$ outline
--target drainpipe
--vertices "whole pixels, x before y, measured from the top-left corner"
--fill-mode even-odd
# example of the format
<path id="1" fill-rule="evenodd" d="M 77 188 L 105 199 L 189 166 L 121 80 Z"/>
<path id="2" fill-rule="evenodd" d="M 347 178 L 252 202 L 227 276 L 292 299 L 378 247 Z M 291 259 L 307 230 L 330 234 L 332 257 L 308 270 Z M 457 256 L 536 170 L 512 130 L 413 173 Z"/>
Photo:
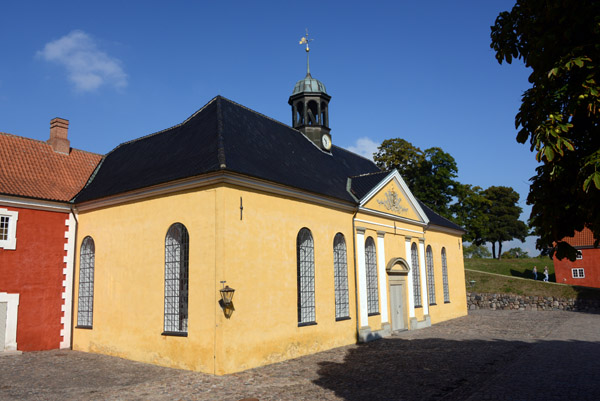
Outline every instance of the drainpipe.
<path id="1" fill-rule="evenodd" d="M 74 312 L 75 288 L 74 286 L 75 282 L 76 264 L 77 246 L 78 226 L 78 222 L 74 208 L 71 204 L 70 209 L 71 213 L 75 221 L 75 229 L 73 241 L 74 241 L 73 256 L 73 270 L 71 288 L 72 295 L 71 302 L 71 318 L 69 330 L 71 331 L 70 340 L 70 349 L 73 349 L 74 333 L 73 326 L 74 328 Z"/>
<path id="2" fill-rule="evenodd" d="M 355 219 L 358 213 L 359 209 L 359 205 L 357 205 L 356 210 L 353 216 L 352 221 L 352 235 L 353 247 L 354 269 L 355 293 L 355 304 L 356 313 L 355 315 L 356 325 L 357 341 L 359 338 L 360 329 L 359 312 L 358 286 L 357 277 L 357 257 L 356 252 L 355 223 Z"/>

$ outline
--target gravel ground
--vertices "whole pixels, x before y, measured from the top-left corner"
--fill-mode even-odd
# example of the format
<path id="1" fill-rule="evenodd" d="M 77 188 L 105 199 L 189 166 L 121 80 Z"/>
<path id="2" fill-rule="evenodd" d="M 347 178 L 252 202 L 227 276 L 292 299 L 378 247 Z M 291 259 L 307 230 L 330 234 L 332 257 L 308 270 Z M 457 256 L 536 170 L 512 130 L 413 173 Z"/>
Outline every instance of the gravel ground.
<path id="1" fill-rule="evenodd" d="M 160 367 L 107 356 L 62 350 L 26 353 L 0 357 L 0 400 L 240 400 L 246 398 L 265 400 L 520 400 L 600 400 L 600 388 L 595 377 L 600 371 L 600 314 L 552 311 L 544 312 L 475 310 L 467 316 L 420 330 L 402 332 L 385 339 L 365 344 L 347 346 L 284 362 L 225 376 L 218 376 Z"/>

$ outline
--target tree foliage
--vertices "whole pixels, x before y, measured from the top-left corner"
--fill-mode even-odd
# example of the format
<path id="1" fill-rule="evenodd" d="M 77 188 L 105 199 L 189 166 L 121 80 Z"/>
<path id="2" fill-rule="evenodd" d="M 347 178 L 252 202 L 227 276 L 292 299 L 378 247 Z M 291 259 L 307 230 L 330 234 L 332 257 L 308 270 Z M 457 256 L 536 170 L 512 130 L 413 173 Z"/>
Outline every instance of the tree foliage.
<path id="1" fill-rule="evenodd" d="M 504 258 L 529 258 L 528 252 L 524 250 L 519 247 L 515 248 L 512 248 L 502 254 L 503 259 Z"/>
<path id="2" fill-rule="evenodd" d="M 451 213 L 449 205 L 456 192 L 458 184 L 456 180 L 458 168 L 455 159 L 449 154 L 437 147 L 422 150 L 404 139 L 396 138 L 383 141 L 373 159 L 379 167 L 385 170 L 397 169 L 409 187 L 412 193 L 434 211 L 444 217 L 451 218 Z"/>
<path id="3" fill-rule="evenodd" d="M 600 214 L 595 212 L 600 202 L 600 2 L 596 0 L 518 0 L 512 10 L 500 13 L 491 29 L 491 46 L 495 51 L 499 63 L 520 59 L 533 70 L 528 81 L 533 85 L 522 95 L 522 103 L 514 121 L 518 131 L 517 140 L 521 143 L 529 142 L 540 164 L 532 180 L 527 202 L 533 205 L 530 223 L 540 237 L 537 243 L 538 249 L 553 248 L 559 259 L 565 256 L 575 260 L 575 250 L 561 240 L 586 226 L 593 231 L 597 245 L 600 238 Z"/>
<path id="4" fill-rule="evenodd" d="M 465 228 L 467 232 L 463 237 L 464 241 L 470 242 L 475 245 L 483 245 L 486 241 L 486 237 L 489 227 L 489 218 L 487 213 L 490 206 L 490 202 L 484 195 L 482 188 L 465 184 L 458 184 L 456 190 L 456 202 L 450 206 L 454 222 Z"/>
<path id="5" fill-rule="evenodd" d="M 513 188 L 501 186 L 492 186 L 482 192 L 483 196 L 489 201 L 488 207 L 486 211 L 489 221 L 488 229 L 483 239 L 487 242 L 492 242 L 492 252 L 494 259 L 496 256 L 495 247 L 498 242 L 498 258 L 500 258 L 502 253 L 502 242 L 518 239 L 523 242 L 528 234 L 528 226 L 518 218 L 522 212 L 522 208 L 518 206 L 519 195 Z"/>
<path id="6" fill-rule="evenodd" d="M 466 258 L 490 258 L 492 255 L 490 251 L 486 247 L 482 245 L 477 245 L 472 243 L 472 244 L 463 247 L 463 256 Z"/>

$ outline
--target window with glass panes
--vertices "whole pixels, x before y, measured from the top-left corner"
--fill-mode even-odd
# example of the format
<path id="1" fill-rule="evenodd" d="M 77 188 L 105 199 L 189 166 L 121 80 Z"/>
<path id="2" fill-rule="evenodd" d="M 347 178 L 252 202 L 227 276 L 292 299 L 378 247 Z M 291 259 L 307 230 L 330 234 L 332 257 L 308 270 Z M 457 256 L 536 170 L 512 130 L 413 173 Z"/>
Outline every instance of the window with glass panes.
<path id="1" fill-rule="evenodd" d="M 367 298 L 368 314 L 374 314 L 379 313 L 378 287 L 378 283 L 376 259 L 376 253 L 375 244 L 373 238 L 369 237 L 366 241 L 365 246 L 365 261 L 367 281 Z"/>
<path id="2" fill-rule="evenodd" d="M 414 306 L 418 307 L 422 306 L 421 295 L 420 277 L 418 255 L 417 244 L 413 243 L 411 247 L 411 268 L 412 272 L 413 286 Z"/>
<path id="3" fill-rule="evenodd" d="M 432 249 L 431 246 L 428 246 L 426 252 L 426 263 L 428 292 L 429 304 L 431 305 L 436 304 L 435 289 L 434 270 Z"/>
<path id="4" fill-rule="evenodd" d="M 93 324 L 93 304 L 94 282 L 95 254 L 95 245 L 93 240 L 90 236 L 86 236 L 82 242 L 80 250 L 79 286 L 78 301 L 77 327 L 87 327 L 91 328 Z"/>
<path id="5" fill-rule="evenodd" d="M 344 236 L 340 233 L 337 233 L 334 239 L 334 274 L 335 296 L 335 301 L 336 319 L 340 319 L 349 317 L 349 304 L 348 283 L 347 256 L 346 245 Z"/>
<path id="6" fill-rule="evenodd" d="M 165 238 L 165 277 L 164 300 L 164 334 L 187 334 L 188 326 L 189 267 L 189 235 L 185 226 L 179 222 L 171 225 Z"/>
<path id="7" fill-rule="evenodd" d="M 309 229 L 303 227 L 298 234 L 297 239 L 297 275 L 298 297 L 298 321 L 299 325 L 304 325 L 316 322 L 315 309 L 315 276 L 314 253 L 314 244 L 312 235 Z"/>
<path id="8" fill-rule="evenodd" d="M 442 266 L 443 284 L 444 300 L 445 304 L 450 302 L 449 291 L 448 276 L 447 261 L 446 252 L 445 248 L 442 248 L 442 254 L 441 252 L 442 262 Z"/>

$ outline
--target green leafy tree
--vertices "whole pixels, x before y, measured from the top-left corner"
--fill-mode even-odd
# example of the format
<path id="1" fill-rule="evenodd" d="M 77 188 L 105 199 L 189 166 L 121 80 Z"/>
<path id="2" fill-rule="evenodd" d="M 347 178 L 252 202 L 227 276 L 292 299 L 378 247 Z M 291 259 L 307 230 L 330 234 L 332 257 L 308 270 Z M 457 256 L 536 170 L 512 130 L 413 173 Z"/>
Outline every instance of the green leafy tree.
<path id="1" fill-rule="evenodd" d="M 484 240 L 492 243 L 492 256 L 496 259 L 496 243 L 498 243 L 498 259 L 500 259 L 502 252 L 502 242 L 518 239 L 523 242 L 528 234 L 528 226 L 518 218 L 522 212 L 522 208 L 518 206 L 519 195 L 513 188 L 501 186 L 493 186 L 483 191 L 483 194 L 490 203 L 486 212 L 489 220 L 489 225 Z"/>
<path id="2" fill-rule="evenodd" d="M 481 245 L 485 243 L 485 239 L 489 228 L 489 223 L 488 210 L 491 205 L 490 201 L 484 196 L 482 188 L 465 184 L 459 184 L 456 188 L 456 201 L 450 207 L 453 217 L 453 221 L 466 229 L 466 233 L 463 237 L 464 241 L 473 243 L 475 245 Z"/>
<path id="3" fill-rule="evenodd" d="M 396 138 L 383 141 L 374 157 L 376 164 L 381 168 L 385 170 L 397 169 L 415 196 L 438 214 L 447 218 L 452 217 L 449 205 L 456 192 L 457 183 L 456 179 L 458 170 L 455 159 L 449 154 L 437 147 L 429 148 L 424 151 L 404 139 Z"/>
<path id="4" fill-rule="evenodd" d="M 503 259 L 504 258 L 529 258 L 528 252 L 524 250 L 519 247 L 515 248 L 512 248 L 502 254 Z"/>
<path id="5" fill-rule="evenodd" d="M 600 214 L 596 212 L 600 201 L 600 2 L 596 0 L 517 0 L 512 10 L 500 13 L 491 29 L 491 45 L 499 62 L 511 63 L 514 57 L 522 60 L 532 71 L 528 81 L 533 85 L 522 95 L 522 103 L 514 121 L 518 131 L 517 140 L 521 143 L 529 142 L 540 164 L 532 178 L 527 203 L 533 205 L 530 223 L 540 237 L 537 243 L 538 249 L 551 248 L 558 258 L 576 259 L 575 249 L 561 240 L 586 226 L 593 231 L 597 245 L 600 238 Z"/>
<path id="6" fill-rule="evenodd" d="M 471 244 L 463 247 L 463 256 L 466 258 L 490 258 L 492 255 L 490 251 L 486 247 L 482 245 Z"/>

